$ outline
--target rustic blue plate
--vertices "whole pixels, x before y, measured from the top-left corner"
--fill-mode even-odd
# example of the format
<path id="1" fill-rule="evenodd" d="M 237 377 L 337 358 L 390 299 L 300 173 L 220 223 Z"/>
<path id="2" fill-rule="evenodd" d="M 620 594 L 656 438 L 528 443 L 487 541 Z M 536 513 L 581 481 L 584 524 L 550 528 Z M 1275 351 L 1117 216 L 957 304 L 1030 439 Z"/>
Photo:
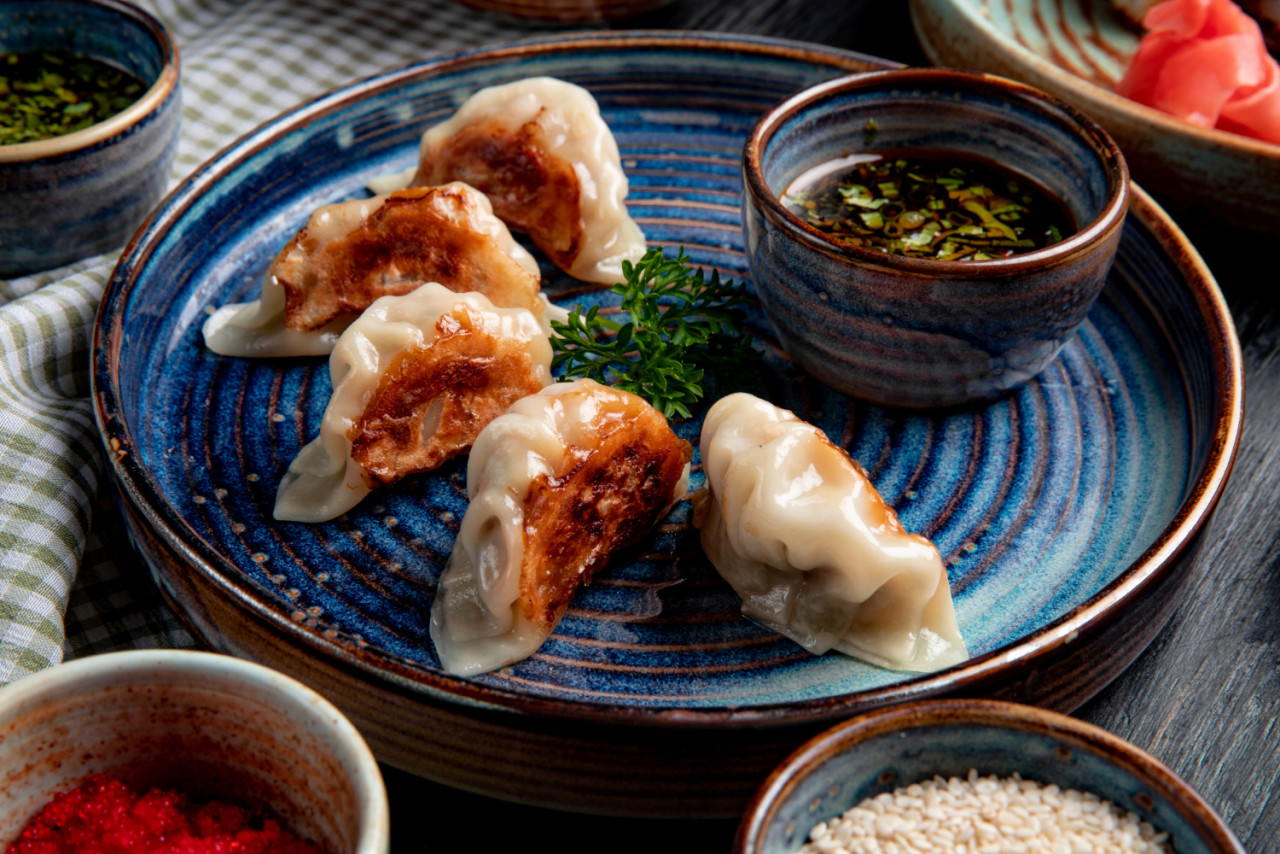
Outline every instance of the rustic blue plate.
<path id="1" fill-rule="evenodd" d="M 923 676 L 879 669 L 839 655 L 815 656 L 738 615 L 738 600 L 704 559 L 685 502 L 642 544 L 616 558 L 577 598 L 552 638 L 530 659 L 470 681 L 443 674 L 427 633 L 429 605 L 466 504 L 462 461 L 382 491 L 331 524 L 280 524 L 271 517 L 276 485 L 292 457 L 315 434 L 331 388 L 324 359 L 255 361 L 220 357 L 203 348 L 199 325 L 213 307 L 254 297 L 270 259 L 317 205 L 363 195 L 367 179 L 413 165 L 418 135 L 481 86 L 544 73 L 582 84 L 596 96 L 618 140 L 632 187 L 628 205 L 650 240 L 734 278 L 747 278 L 739 224 L 741 145 L 757 115 L 789 92 L 820 79 L 885 63 L 830 49 L 761 39 L 633 32 L 554 37 L 456 55 L 356 84 L 274 121 L 233 145 L 188 179 L 160 208 L 125 253 L 109 285 L 96 332 L 94 378 L 99 420 L 133 536 L 167 597 L 211 646 L 274 664 L 318 687 L 356 720 L 383 759 L 455 785 L 550 805 L 637 813 L 734 814 L 772 764 L 825 720 L 909 696 L 963 691 L 999 694 L 1071 709 L 1123 670 L 1162 626 L 1186 581 L 1182 553 L 1215 504 L 1236 447 L 1241 413 L 1240 359 L 1228 313 L 1209 274 L 1168 219 L 1139 191 L 1111 280 L 1081 333 L 1043 375 L 1013 396 L 984 408 L 928 416 L 868 407 L 834 393 L 788 365 L 757 312 L 760 359 L 742 372 L 750 388 L 819 425 L 864 465 L 908 529 L 934 538 L 948 566 L 958 618 L 973 659 L 948 672 Z M 561 304 L 610 300 L 604 292 L 546 269 L 545 289 Z M 699 418 L 675 425 L 696 446 Z"/>

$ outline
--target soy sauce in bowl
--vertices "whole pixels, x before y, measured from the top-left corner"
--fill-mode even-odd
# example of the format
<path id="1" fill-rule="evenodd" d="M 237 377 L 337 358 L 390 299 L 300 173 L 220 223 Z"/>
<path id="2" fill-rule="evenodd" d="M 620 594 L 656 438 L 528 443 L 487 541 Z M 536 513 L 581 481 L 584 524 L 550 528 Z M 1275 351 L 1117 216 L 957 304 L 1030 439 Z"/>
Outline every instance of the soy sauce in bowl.
<path id="1" fill-rule="evenodd" d="M 1054 97 L 1012 80 L 951 70 L 904 68 L 828 79 L 791 95 L 763 115 L 749 134 L 743 153 L 743 233 L 751 279 L 764 312 L 792 363 L 843 393 L 884 406 L 921 408 L 969 405 L 996 399 L 1045 370 L 1082 323 L 1105 284 L 1121 235 L 1129 197 L 1128 171 L 1117 145 L 1096 122 Z M 791 208 L 785 199 L 826 179 L 836 196 L 825 202 L 821 192 Z M 861 165 L 848 159 L 857 150 L 881 157 L 866 161 L 868 172 L 842 181 L 842 171 Z M 913 241 L 921 242 L 919 254 L 901 254 Z M 823 230 L 809 217 L 836 227 Z"/>
<path id="2" fill-rule="evenodd" d="M 802 220 L 842 243 L 909 257 L 954 261 L 981 261 L 1005 258 L 1050 246 L 1078 230 L 1074 219 L 1061 202 L 1032 180 L 990 161 L 947 151 L 892 149 L 875 152 L 861 152 L 826 161 L 800 174 L 780 196 L 784 205 Z"/>

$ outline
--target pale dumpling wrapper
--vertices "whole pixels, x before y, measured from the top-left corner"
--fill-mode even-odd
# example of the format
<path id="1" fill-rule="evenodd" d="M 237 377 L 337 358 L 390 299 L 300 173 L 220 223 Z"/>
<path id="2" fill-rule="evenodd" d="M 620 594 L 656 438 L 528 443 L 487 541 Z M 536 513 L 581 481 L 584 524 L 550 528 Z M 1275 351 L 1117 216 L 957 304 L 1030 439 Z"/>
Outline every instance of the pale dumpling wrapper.
<path id="1" fill-rule="evenodd" d="M 474 676 L 523 659 L 535 652 L 551 633 L 573 593 L 616 550 L 640 539 L 686 492 L 692 448 L 675 435 L 661 414 L 638 396 L 584 379 L 550 385 L 540 393 L 518 401 L 480 433 L 469 456 L 467 476 L 469 503 L 431 609 L 430 634 L 446 671 Z M 563 503 L 577 507 L 570 515 L 547 527 L 534 508 L 559 509 L 547 495 L 560 487 L 569 490 Z M 529 587 L 543 576 L 561 574 L 561 588 L 549 595 Z M 562 548 L 571 556 L 561 565 L 547 565 L 544 558 Z M 606 528 L 605 542 L 593 542 L 589 529 Z M 602 464 L 594 457 L 623 449 Z M 600 482 L 620 487 L 597 494 Z M 603 469 L 609 476 L 596 480 L 591 476 Z M 582 510 L 583 498 L 591 502 L 591 510 Z"/>
<path id="2" fill-rule="evenodd" d="M 792 413 L 749 394 L 733 394 L 713 404 L 704 421 L 700 447 L 708 490 L 694 496 L 695 518 L 704 550 L 717 570 L 742 598 L 744 615 L 792 639 L 816 655 L 833 649 L 882 667 L 913 671 L 936 671 L 968 659 L 956 620 L 945 569 L 936 548 L 924 537 L 907 533 L 858 465 L 821 432 Z"/>
<path id="3" fill-rule="evenodd" d="M 497 308 L 479 293 L 457 294 L 436 283 L 428 283 L 407 295 L 380 298 L 341 335 L 330 357 L 329 368 L 333 391 L 322 420 L 319 436 L 303 447 L 291 464 L 278 489 L 274 515 L 279 520 L 311 522 L 330 520 L 356 506 L 376 486 L 376 479 L 353 456 L 353 433 L 388 372 L 413 348 L 428 349 L 459 326 L 459 319 L 492 337 L 500 345 L 528 355 L 529 375 L 537 389 L 550 383 L 551 345 L 543 321 L 525 308 Z"/>
<path id="4" fill-rule="evenodd" d="M 622 261 L 638 262 L 647 249 L 644 235 L 625 207 L 628 185 L 616 142 L 591 94 L 581 87 L 555 78 L 535 77 L 476 91 L 449 120 L 427 130 L 422 137 L 417 183 L 428 184 L 451 180 L 468 181 L 491 196 L 496 214 L 511 226 L 524 230 L 557 265 L 579 280 L 609 284 L 623 281 Z M 575 194 L 578 202 L 569 220 L 578 225 L 570 245 L 552 246 L 542 230 L 549 210 L 560 215 L 559 207 L 570 203 Z M 488 158 L 497 136 L 501 137 L 501 163 L 494 168 Z M 530 205 L 538 207 L 534 217 L 523 215 Z M 465 137 L 476 136 L 474 145 Z M 555 185 L 563 177 L 563 188 Z"/>
<path id="5" fill-rule="evenodd" d="M 424 208 L 424 224 L 435 228 L 437 233 L 424 235 L 420 242 L 425 247 L 433 241 L 460 240 L 467 245 L 456 267 L 460 274 L 459 281 L 440 281 L 455 292 L 481 291 L 500 306 L 528 308 L 539 314 L 552 309 L 540 292 L 540 273 L 537 262 L 512 236 L 505 224 L 494 215 L 488 198 L 473 188 L 457 182 L 445 186 L 384 193 L 370 198 L 321 206 L 312 213 L 306 226 L 281 251 L 265 275 L 259 300 L 228 305 L 215 310 L 202 327 L 206 347 L 221 355 L 244 357 L 278 357 L 327 355 L 360 311 L 347 312 L 318 328 L 301 329 L 288 322 L 286 288 L 282 281 L 314 281 L 318 274 L 312 268 L 326 248 L 336 246 L 375 219 L 388 203 L 400 203 L 407 195 Z M 362 275 L 375 277 L 386 294 L 403 295 L 431 278 L 408 273 L 409 264 L 399 263 L 392 257 L 379 269 L 362 269 Z M 442 234 L 444 228 L 453 231 L 453 235 Z"/>

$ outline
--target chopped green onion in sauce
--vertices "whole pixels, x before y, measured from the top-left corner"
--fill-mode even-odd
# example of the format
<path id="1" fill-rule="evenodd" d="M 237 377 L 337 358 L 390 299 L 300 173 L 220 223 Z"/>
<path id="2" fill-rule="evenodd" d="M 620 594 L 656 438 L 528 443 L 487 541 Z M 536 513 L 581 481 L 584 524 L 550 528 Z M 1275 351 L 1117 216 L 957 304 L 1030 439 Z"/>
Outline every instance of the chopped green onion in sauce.
<path id="1" fill-rule="evenodd" d="M 59 50 L 44 50 L 27 52 L 0 52 L 0 145 L 31 142 L 64 135 L 89 127 L 121 112 L 139 99 L 147 88 L 142 80 L 128 72 L 104 62 Z"/>
<path id="2" fill-rule="evenodd" d="M 1060 202 L 1030 180 L 996 164 L 948 152 L 894 150 L 856 154 L 826 162 L 800 175 L 782 195 L 782 202 L 804 221 L 846 244 L 911 257 L 950 260 L 982 261 L 1004 258 L 1050 246 L 1076 230 L 1073 219 Z"/>

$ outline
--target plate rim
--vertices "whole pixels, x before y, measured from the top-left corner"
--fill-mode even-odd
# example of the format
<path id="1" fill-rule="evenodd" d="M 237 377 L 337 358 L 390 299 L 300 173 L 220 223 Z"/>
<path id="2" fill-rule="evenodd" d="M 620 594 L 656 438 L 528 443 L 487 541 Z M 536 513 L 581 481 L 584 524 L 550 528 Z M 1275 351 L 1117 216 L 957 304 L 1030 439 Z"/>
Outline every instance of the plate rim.
<path id="1" fill-rule="evenodd" d="M 1003 49 L 1007 57 L 1073 91 L 1086 100 L 1085 108 L 1091 100 L 1117 112 L 1128 112 L 1154 126 L 1155 131 L 1196 139 L 1203 144 L 1237 152 L 1241 156 L 1251 156 L 1280 161 L 1280 144 L 1212 128 L 1203 128 L 1118 94 L 1040 57 L 1021 43 L 1002 32 L 986 17 L 979 14 L 973 0 L 909 0 L 914 31 L 926 57 L 937 67 L 939 55 L 930 34 L 920 25 L 917 8 L 928 2 L 936 7 L 947 6 L 963 16 L 969 26 L 983 33 L 989 40 Z"/>
<path id="2" fill-rule="evenodd" d="M 183 521 L 129 448 L 134 446 L 122 418 L 117 391 L 123 308 L 138 283 L 137 276 L 172 223 L 185 214 L 209 184 L 273 140 L 311 118 L 364 97 L 369 92 L 476 63 L 496 63 L 523 55 L 570 52 L 588 46 L 600 49 L 704 48 L 832 65 L 834 74 L 861 65 L 887 66 L 884 60 L 837 48 L 783 39 L 683 31 L 635 31 L 548 35 L 457 51 L 375 75 L 329 91 L 256 127 L 201 164 L 160 203 L 125 248 L 107 284 L 94 326 L 91 381 L 95 420 L 115 482 L 155 535 L 225 594 L 241 610 L 293 644 L 422 699 L 529 716 L 538 720 L 682 729 L 767 727 L 822 722 L 857 709 L 981 685 L 1012 666 L 1049 658 L 1083 634 L 1099 631 L 1123 615 L 1123 604 L 1171 571 L 1214 509 L 1227 482 L 1238 449 L 1243 413 L 1243 368 L 1239 344 L 1227 305 L 1209 270 L 1184 235 L 1155 202 L 1135 184 L 1130 213 L 1152 232 L 1160 247 L 1183 274 L 1213 345 L 1213 367 L 1217 385 L 1211 446 L 1175 515 L 1143 554 L 1097 594 L 1048 625 L 1003 647 L 938 673 L 912 677 L 884 686 L 830 697 L 752 705 L 641 707 L 613 701 L 543 697 L 409 668 L 394 659 L 330 639 L 292 619 L 283 605 L 253 594 L 267 592 L 189 529 L 183 538 Z M 189 621 L 179 603 L 170 603 Z"/>

